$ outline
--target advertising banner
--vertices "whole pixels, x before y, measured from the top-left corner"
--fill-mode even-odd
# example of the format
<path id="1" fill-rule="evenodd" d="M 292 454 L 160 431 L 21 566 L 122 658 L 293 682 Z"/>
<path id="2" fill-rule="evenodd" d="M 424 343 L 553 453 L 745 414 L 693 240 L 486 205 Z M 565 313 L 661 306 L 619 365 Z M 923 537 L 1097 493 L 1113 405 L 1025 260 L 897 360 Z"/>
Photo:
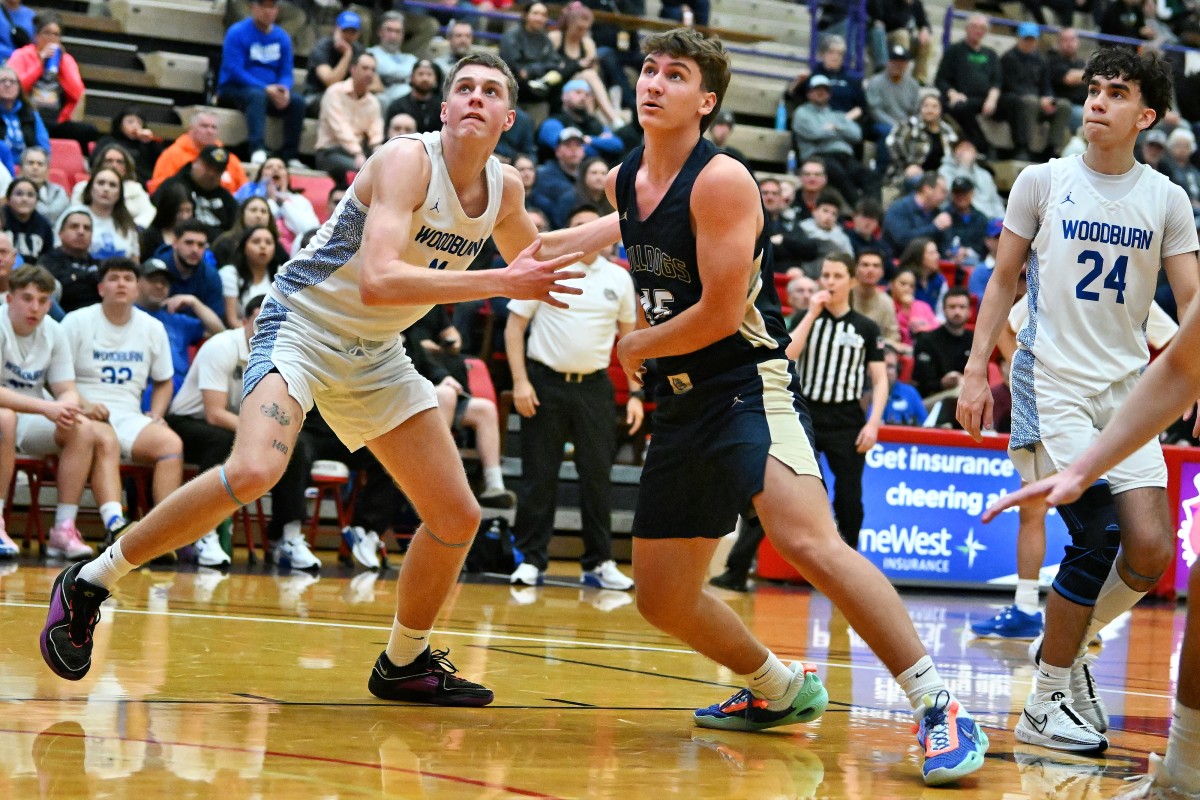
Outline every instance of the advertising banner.
<path id="1" fill-rule="evenodd" d="M 995 499 L 1020 487 L 1020 479 L 1005 450 L 909 441 L 882 441 L 868 453 L 863 482 L 865 516 L 858 549 L 896 584 L 945 585 L 1015 585 L 1018 512 L 1012 509 L 988 525 L 981 524 L 980 515 Z M 1069 538 L 1058 513 L 1051 511 L 1046 520 L 1047 539 L 1042 582 L 1050 583 Z"/>
<path id="2" fill-rule="evenodd" d="M 1200 462 L 1192 461 L 1185 461 L 1180 465 L 1179 478 L 1179 501 L 1177 535 L 1179 543 L 1175 576 L 1175 589 L 1178 595 L 1186 595 L 1190 570 L 1195 567 L 1197 556 L 1200 551 L 1200 489 Z"/>

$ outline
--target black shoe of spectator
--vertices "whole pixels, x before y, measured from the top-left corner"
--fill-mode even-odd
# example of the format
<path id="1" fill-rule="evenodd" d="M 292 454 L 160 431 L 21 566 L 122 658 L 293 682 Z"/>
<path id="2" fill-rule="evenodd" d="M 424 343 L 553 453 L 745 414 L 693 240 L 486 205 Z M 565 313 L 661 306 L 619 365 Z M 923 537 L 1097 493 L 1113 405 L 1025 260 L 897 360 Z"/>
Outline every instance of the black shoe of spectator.
<path id="1" fill-rule="evenodd" d="M 745 577 L 737 576 L 727 571 L 720 575 L 712 577 L 709 581 L 710 584 L 719 588 L 743 593 L 748 592 L 748 588 Z"/>

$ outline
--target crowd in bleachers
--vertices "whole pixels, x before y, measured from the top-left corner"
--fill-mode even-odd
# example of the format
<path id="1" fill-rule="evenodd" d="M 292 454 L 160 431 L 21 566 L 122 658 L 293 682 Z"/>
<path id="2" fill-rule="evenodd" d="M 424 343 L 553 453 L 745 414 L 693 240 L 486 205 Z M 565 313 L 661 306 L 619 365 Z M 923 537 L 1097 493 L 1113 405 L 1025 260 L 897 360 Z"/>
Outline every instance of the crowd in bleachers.
<path id="1" fill-rule="evenodd" d="M 70 558 L 91 552 L 74 523 L 79 494 L 88 477 L 110 533 L 125 523 L 115 475 L 121 461 L 144 464 L 156 500 L 180 483 L 185 462 L 211 467 L 232 433 L 240 393 L 236 387 L 255 310 L 279 267 L 311 238 L 369 155 L 391 136 L 438 129 L 442 77 L 457 58 L 479 46 L 497 46 L 519 81 L 516 123 L 502 138 L 497 156 L 518 168 L 535 221 L 549 229 L 564 226 L 579 207 L 612 211 L 603 190 L 606 172 L 641 141 L 632 88 L 638 63 L 635 27 L 597 23 L 592 9 L 640 16 L 646 8 L 638 1 L 573 0 L 553 16 L 547 5 L 467 0 L 422 5 L 337 3 L 326 27 L 315 23 L 324 7 L 270 0 L 229 2 L 215 85 L 216 104 L 244 116 L 247 142 L 235 152 L 221 140 L 223 110 L 201 108 L 190 116 L 186 132 L 168 144 L 157 138 L 136 106 L 118 111 L 104 136 L 75 113 L 86 92 L 77 62 L 63 46 L 61 17 L 5 1 L 9 16 L 0 23 L 0 113 L 0 189 L 5 195 L 0 253 L 0 286 L 14 298 L 0 317 L 0 343 L 9 362 L 0 393 L 0 487 L 12 483 L 11 455 L 58 455 L 59 506 L 48 547 Z M 937 63 L 932 26 L 920 0 L 870 0 L 862 22 L 836 1 L 822 4 L 820 43 L 812 61 L 783 92 L 796 161 L 785 169 L 751 160 L 729 144 L 737 119 L 729 110 L 718 114 L 708 134 L 723 152 L 756 167 L 785 311 L 802 317 L 826 256 L 846 251 L 858 262 L 854 305 L 883 329 L 893 390 L 887 421 L 921 425 L 927 407 L 952 398 L 970 345 L 970 321 L 990 274 L 1005 205 L 996 178 L 999 165 L 1077 152 L 1084 94 L 1080 37 L 1070 23 L 1146 40 L 1193 43 L 1199 29 L 1190 5 L 1153 5 L 1148 18 L 1137 0 L 1046 5 L 1066 27 L 1054 36 L 1030 21 L 1015 26 L 1015 43 L 1002 56 L 988 45 L 989 18 L 973 14 Z M 407 337 L 443 393 L 443 412 L 484 458 L 481 499 L 500 508 L 516 502 L 500 472 L 496 402 L 472 395 L 462 354 L 483 355 L 500 390 L 510 381 L 503 360 L 506 304 L 496 301 L 435 310 Z M 339 460 L 379 479 L 383 472 L 341 448 L 316 418 L 307 424 L 290 473 L 272 498 L 271 549 L 281 562 L 303 569 L 320 564 L 300 533 L 309 468 L 316 459 Z M 1143 138 L 1140 157 L 1185 187 L 1200 218 L 1200 182 L 1195 137 L 1200 121 L 1173 112 Z M 387 480 L 366 480 L 346 537 L 356 559 L 372 564 L 379 534 L 396 524 L 378 505 L 394 489 Z M 708 2 L 663 3 L 661 16 L 701 26 L 710 22 Z M 202 565 L 228 563 L 215 530 L 196 547 Z M 847 42 L 866 42 L 866 74 L 851 70 Z M 278 150 L 268 148 L 267 117 L 284 119 Z M 307 157 L 300 149 L 306 119 L 316 120 L 315 146 Z M 487 246 L 471 268 L 498 266 L 496 249 Z M 952 423 L 952 402 L 944 402 L 931 425 Z M 1028 0 L 1030 14 L 1044 24 L 1042 3 Z M 0 556 L 17 550 L 0 531 Z M 995 123 L 1007 123 L 1010 141 L 997 136 Z M 1164 283 L 1163 309 L 1175 310 Z"/>

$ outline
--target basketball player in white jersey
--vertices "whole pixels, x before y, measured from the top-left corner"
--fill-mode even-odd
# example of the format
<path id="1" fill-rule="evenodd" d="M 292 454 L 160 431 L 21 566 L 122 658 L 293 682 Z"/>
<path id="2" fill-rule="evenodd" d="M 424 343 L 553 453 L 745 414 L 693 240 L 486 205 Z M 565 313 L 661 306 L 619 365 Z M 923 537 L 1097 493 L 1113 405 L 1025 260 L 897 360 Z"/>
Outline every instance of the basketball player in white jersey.
<path id="1" fill-rule="evenodd" d="M 101 263 L 98 274 L 101 303 L 85 306 L 64 316 L 61 329 L 72 354 L 78 389 L 85 403 L 85 414 L 99 421 L 107 421 L 116 433 L 123 458 L 153 467 L 152 496 L 157 504 L 182 484 L 183 465 L 181 439 L 163 422 L 173 394 L 174 365 L 167 333 L 162 323 L 134 305 L 139 295 L 138 280 L 142 271 L 133 259 L 110 258 Z M 142 413 L 142 400 L 146 387 L 152 385 L 149 413 Z"/>
<path id="2" fill-rule="evenodd" d="M 306 412 L 316 403 L 325 419 L 351 450 L 366 444 L 401 487 L 424 520 L 405 558 L 398 583 L 397 611 L 388 645 L 372 672 L 368 688 L 380 698 L 447 705 L 482 706 L 492 701 L 492 691 L 458 677 L 444 650 L 430 651 L 428 637 L 445 598 L 455 583 L 481 516 L 431 384 L 414 372 L 399 333 L 437 304 L 500 296 L 566 305 L 549 293 L 576 295 L 581 290 L 560 283 L 583 274 L 556 270 L 618 240 L 616 215 L 540 238 L 525 210 L 520 174 L 491 157 L 499 136 L 515 122 L 516 80 L 502 60 L 483 52 L 462 58 L 446 79 L 441 131 L 392 139 L 368 160 L 334 213 L 309 244 L 279 273 L 260 314 L 245 377 L 245 390 L 233 452 L 225 464 L 205 473 L 168 498 L 96 560 L 61 574 L 54 584 L 47 624 L 40 639 L 44 659 L 61 678 L 80 679 L 90 667 L 91 637 L 100 604 L 120 576 L 160 554 L 193 540 L 244 504 L 266 493 L 282 475 Z M 509 267 L 469 272 L 465 270 L 490 234 Z"/>
<path id="3" fill-rule="evenodd" d="M 1160 267 L 1165 269 L 1182 314 L 1195 298 L 1198 280 L 1197 237 L 1189 203 L 1183 189 L 1132 157 L 1137 134 L 1153 126 L 1169 108 L 1172 88 L 1170 66 L 1153 54 L 1138 54 L 1123 48 L 1105 48 L 1091 56 L 1083 76 L 1089 90 L 1083 117 L 1088 146 L 1084 154 L 1025 169 L 1014 184 L 997 253 L 997 263 L 981 308 L 957 417 L 974 438 L 991 422 L 991 396 L 986 377 L 987 363 L 1013 301 L 1018 274 L 1027 262 L 1029 321 L 1021 328 L 1012 367 L 1013 412 L 1010 454 L 1024 481 L 1034 481 L 1060 472 L 1076 460 L 1118 414 L 1148 359 L 1145 327 Z M 1167 472 L 1159 443 L 1149 440 L 1060 511 L 1072 538 L 1047 602 L 1044 640 L 1036 651 L 1035 689 L 1014 732 L 1019 741 L 1061 750 L 1097 753 L 1107 748 L 1107 717 L 1085 656 L 1085 644 L 1102 627 L 1135 604 L 1155 584 L 1173 557 L 1174 544 L 1166 493 Z"/>

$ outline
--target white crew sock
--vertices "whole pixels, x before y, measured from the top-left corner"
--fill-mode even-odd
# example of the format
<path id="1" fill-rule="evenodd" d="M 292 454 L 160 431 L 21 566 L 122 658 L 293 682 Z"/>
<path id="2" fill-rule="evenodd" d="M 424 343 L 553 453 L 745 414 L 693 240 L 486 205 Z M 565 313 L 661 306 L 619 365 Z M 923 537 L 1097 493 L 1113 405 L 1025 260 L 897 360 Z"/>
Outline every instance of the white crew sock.
<path id="1" fill-rule="evenodd" d="M 117 539 L 112 546 L 106 549 L 101 555 L 84 565 L 78 574 L 79 578 L 95 585 L 101 586 L 111 592 L 119 579 L 137 567 L 125 559 L 122 552 L 123 539 Z"/>
<path id="2" fill-rule="evenodd" d="M 281 539 L 291 540 L 302 537 L 300 521 L 292 521 L 284 525 L 281 534 Z"/>
<path id="3" fill-rule="evenodd" d="M 503 472 L 500 465 L 484 468 L 483 473 L 485 490 L 504 490 L 505 486 L 503 478 Z"/>
<path id="4" fill-rule="evenodd" d="M 1015 596 L 1015 604 L 1018 610 L 1030 615 L 1035 614 L 1040 610 L 1038 581 L 1034 579 L 1018 579 Z"/>
<path id="5" fill-rule="evenodd" d="M 1170 730 L 1165 757 L 1161 769 L 1165 771 L 1172 786 L 1190 794 L 1200 793 L 1200 709 L 1195 709 L 1176 703 L 1174 717 Z"/>
<path id="6" fill-rule="evenodd" d="M 901 686 L 914 710 L 921 706 L 926 695 L 935 696 L 942 690 L 946 688 L 930 656 L 926 654 L 912 666 L 896 677 L 897 681 Z"/>
<path id="7" fill-rule="evenodd" d="M 121 503 L 116 501 L 112 501 L 101 504 L 99 508 L 99 513 L 103 524 L 106 530 L 113 531 L 125 523 L 125 520 Z"/>
<path id="8" fill-rule="evenodd" d="M 778 701 L 784 698 L 788 691 L 792 680 L 793 674 L 789 668 L 772 653 L 768 650 L 768 656 L 762 665 L 752 673 L 740 676 L 747 684 L 752 694 L 757 697 L 771 701 Z"/>
<path id="9" fill-rule="evenodd" d="M 1039 663 L 1035 674 L 1034 695 L 1034 702 L 1041 702 L 1052 700 L 1055 693 L 1060 693 L 1067 698 L 1071 697 L 1070 682 L 1071 667 L 1057 667 L 1043 662 Z"/>
<path id="10" fill-rule="evenodd" d="M 428 648 L 428 639 L 432 629 L 419 630 L 408 628 L 400 623 L 395 617 L 386 649 L 386 655 L 393 665 L 402 666 L 410 664 Z"/>

